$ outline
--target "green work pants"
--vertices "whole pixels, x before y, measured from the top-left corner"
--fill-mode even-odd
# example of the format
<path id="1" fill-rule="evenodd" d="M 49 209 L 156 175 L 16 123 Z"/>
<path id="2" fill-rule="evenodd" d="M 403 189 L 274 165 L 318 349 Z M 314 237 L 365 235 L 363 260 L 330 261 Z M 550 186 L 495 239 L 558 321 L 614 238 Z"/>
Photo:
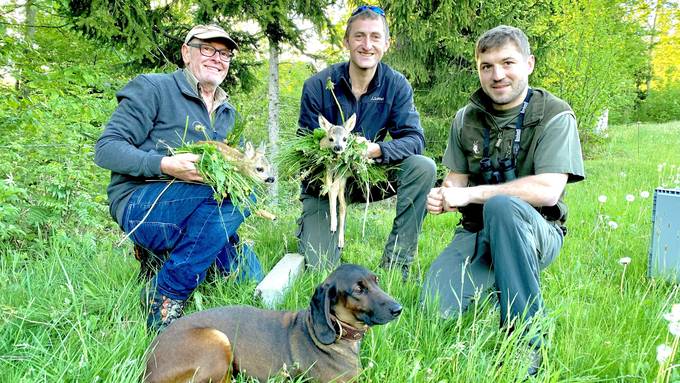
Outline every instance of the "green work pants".
<path id="1" fill-rule="evenodd" d="M 417 250 L 417 243 L 425 213 L 427 195 L 435 183 L 436 166 L 430 158 L 419 155 L 412 155 L 398 164 L 398 169 L 390 173 L 388 185 L 381 185 L 370 189 L 369 201 L 381 200 L 397 194 L 396 215 L 383 253 L 382 264 L 387 265 L 409 266 L 412 262 Z M 329 204 L 327 196 L 320 196 L 302 193 L 300 198 L 303 205 L 302 214 L 298 221 L 298 252 L 304 256 L 308 267 L 321 268 L 333 268 L 340 263 L 340 250 L 338 246 L 338 232 L 330 233 L 330 222 Z M 365 202 L 367 197 L 361 192 L 359 185 L 354 185 L 348 180 L 346 191 L 348 203 Z M 345 243 L 353 241 L 352 236 L 345 233 Z"/>
<path id="2" fill-rule="evenodd" d="M 563 232 L 557 224 L 546 220 L 529 204 L 516 197 L 496 196 L 485 203 L 483 209 L 484 228 L 477 233 L 468 231 L 460 227 L 456 230 L 453 240 L 433 262 L 426 275 L 424 288 L 421 292 L 421 301 L 438 301 L 440 315 L 445 318 L 454 317 L 463 313 L 474 298 L 493 288 L 498 294 L 502 327 L 517 317 L 529 320 L 543 309 L 539 272 L 555 259 L 563 243 Z M 531 342 L 536 345 L 540 340 L 536 339 Z"/>

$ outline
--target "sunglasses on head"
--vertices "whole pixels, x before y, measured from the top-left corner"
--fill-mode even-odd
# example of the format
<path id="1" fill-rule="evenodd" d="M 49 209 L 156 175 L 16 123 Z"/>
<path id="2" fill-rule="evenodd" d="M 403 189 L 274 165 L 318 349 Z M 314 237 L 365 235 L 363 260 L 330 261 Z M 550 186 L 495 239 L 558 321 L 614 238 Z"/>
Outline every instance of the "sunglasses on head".
<path id="1" fill-rule="evenodd" d="M 372 11 L 379 15 L 384 16 L 385 16 L 385 13 L 383 9 L 377 6 L 365 5 L 361 6 L 360 6 L 353 11 L 351 15 L 352 16 L 354 16 L 363 11 L 368 10 Z"/>

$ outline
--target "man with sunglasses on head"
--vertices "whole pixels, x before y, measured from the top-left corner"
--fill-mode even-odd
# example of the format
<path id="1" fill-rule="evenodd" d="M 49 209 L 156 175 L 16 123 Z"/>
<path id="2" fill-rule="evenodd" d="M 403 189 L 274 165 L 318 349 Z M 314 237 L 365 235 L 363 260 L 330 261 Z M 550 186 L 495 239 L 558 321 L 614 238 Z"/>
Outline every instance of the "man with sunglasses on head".
<path id="1" fill-rule="evenodd" d="M 343 125 L 341 114 L 346 118 L 355 113 L 357 118 L 353 133 L 365 137 L 368 141 L 367 156 L 380 164 L 398 166 L 390 175 L 389 185 L 373 186 L 369 196 L 362 195 L 361 186 L 348 181 L 347 188 L 348 200 L 354 202 L 382 199 L 397 194 L 396 215 L 382 255 L 382 268 L 399 270 L 404 280 L 408 277 L 409 268 L 417 252 L 418 238 L 424 217 L 427 191 L 433 186 L 436 168 L 432 160 L 421 155 L 424 148 L 423 130 L 413 100 L 413 90 L 404 76 L 380 61 L 389 48 L 389 31 L 384 12 L 380 7 L 362 6 L 356 9 L 348 20 L 343 42 L 349 53 L 349 61 L 332 65 L 305 81 L 302 94 L 298 128 L 302 131 L 310 131 L 319 127 L 318 116 L 322 115 L 333 124 Z M 337 232 L 330 233 L 329 200 L 320 194 L 320 185 L 304 183 L 301 194 L 303 209 L 298 225 L 299 252 L 304 255 L 309 267 L 332 267 L 340 261 Z M 334 85 L 333 91 L 341 108 L 342 114 L 327 85 L 329 79 Z M 391 140 L 385 141 L 388 134 Z"/>
<path id="2" fill-rule="evenodd" d="M 575 115 L 568 104 L 542 88 L 529 88 L 528 77 L 533 71 L 535 62 L 526 36 L 519 28 L 499 26 L 484 33 L 477 41 L 475 55 L 481 88 L 472 95 L 468 104 L 457 112 L 452 124 L 448 145 L 442 162 L 450 169 L 442 187 L 433 188 L 428 196 L 427 209 L 433 214 L 455 211 L 462 213 L 462 218 L 452 241 L 433 263 L 426 276 L 423 300 L 438 301 L 440 316 L 451 319 L 463 313 L 474 299 L 486 299 L 489 290 L 499 300 L 501 327 L 511 330 L 521 321 L 530 325 L 538 325 L 539 335 L 530 337 L 528 375 L 536 375 L 542 362 L 540 320 L 544 310 L 538 274 L 554 260 L 563 244 L 567 211 L 563 198 L 566 184 L 583 180 L 585 175 Z"/>
<path id="3" fill-rule="evenodd" d="M 151 260 L 159 259 L 162 266 L 142 290 L 141 297 L 149 330 L 161 330 L 181 316 L 187 299 L 205 277 L 213 263 L 220 273 L 227 274 L 238 270 L 238 279 L 262 279 L 261 267 L 252 249 L 247 244 L 240 244 L 237 229 L 250 213 L 236 208 L 226 199 L 217 203 L 212 188 L 204 184 L 196 166 L 201 157 L 190 153 L 173 154 L 173 149 L 185 144 L 205 139 L 223 141 L 234 126 L 236 112 L 220 85 L 225 79 L 233 53 L 238 46 L 221 27 L 214 25 L 197 25 L 188 32 L 181 47 L 181 54 L 185 67 L 170 74 L 144 74 L 130 81 L 117 95 L 118 105 L 95 147 L 95 163 L 111 171 L 111 181 L 107 189 L 112 217 L 135 243 L 135 252 L 145 268 Z"/>

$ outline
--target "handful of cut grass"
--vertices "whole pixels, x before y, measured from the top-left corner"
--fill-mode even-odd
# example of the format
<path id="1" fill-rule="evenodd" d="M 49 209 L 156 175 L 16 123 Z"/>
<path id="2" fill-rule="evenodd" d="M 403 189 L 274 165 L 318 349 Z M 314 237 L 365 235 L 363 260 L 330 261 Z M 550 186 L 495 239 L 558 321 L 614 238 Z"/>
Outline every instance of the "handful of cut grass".
<path id="1" fill-rule="evenodd" d="M 346 149 L 341 154 L 335 154 L 330 149 L 320 147 L 320 141 L 325 137 L 326 133 L 325 129 L 318 128 L 313 131 L 303 135 L 295 134 L 282 138 L 288 145 L 280 148 L 277 158 L 279 176 L 300 181 L 305 180 L 323 185 L 321 192 L 324 194 L 328 192 L 327 187 L 324 183 L 325 172 L 329 170 L 337 177 L 353 178 L 360 186 L 364 194 L 368 194 L 368 187 L 388 180 L 387 175 L 388 167 L 378 165 L 371 159 L 367 158 L 364 154 L 367 148 L 366 142 L 360 137 L 353 134 L 349 135 Z"/>
<path id="2" fill-rule="evenodd" d="M 244 208 L 254 211 L 257 205 L 266 195 L 266 188 L 262 179 L 247 167 L 252 165 L 245 161 L 243 157 L 227 156 L 220 150 L 219 146 L 225 147 L 225 143 L 206 141 L 202 141 L 197 143 L 185 144 L 175 150 L 176 153 L 191 153 L 200 155 L 200 159 L 197 163 L 197 168 L 205 183 L 213 188 L 215 200 L 220 204 L 225 198 L 229 198 L 232 204 L 242 212 Z M 237 149 L 229 148 L 237 153 Z"/>

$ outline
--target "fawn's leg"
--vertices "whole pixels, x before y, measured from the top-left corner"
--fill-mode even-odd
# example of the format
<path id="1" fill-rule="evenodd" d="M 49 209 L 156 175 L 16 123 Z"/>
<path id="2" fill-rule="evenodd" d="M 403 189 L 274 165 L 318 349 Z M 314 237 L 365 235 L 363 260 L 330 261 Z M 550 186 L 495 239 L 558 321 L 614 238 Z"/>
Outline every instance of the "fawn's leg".
<path id="1" fill-rule="evenodd" d="M 338 191 L 339 213 L 338 211 L 339 219 L 339 230 L 338 247 L 343 249 L 344 245 L 345 221 L 346 215 L 346 208 L 347 206 L 345 196 L 346 178 L 343 177 L 338 180 Z"/>
<path id="2" fill-rule="evenodd" d="M 337 229 L 337 202 L 339 189 L 339 185 L 336 179 L 334 181 L 331 175 L 331 171 L 326 172 L 326 184 L 329 185 L 329 190 L 328 194 L 330 210 L 330 230 L 333 234 Z"/>

